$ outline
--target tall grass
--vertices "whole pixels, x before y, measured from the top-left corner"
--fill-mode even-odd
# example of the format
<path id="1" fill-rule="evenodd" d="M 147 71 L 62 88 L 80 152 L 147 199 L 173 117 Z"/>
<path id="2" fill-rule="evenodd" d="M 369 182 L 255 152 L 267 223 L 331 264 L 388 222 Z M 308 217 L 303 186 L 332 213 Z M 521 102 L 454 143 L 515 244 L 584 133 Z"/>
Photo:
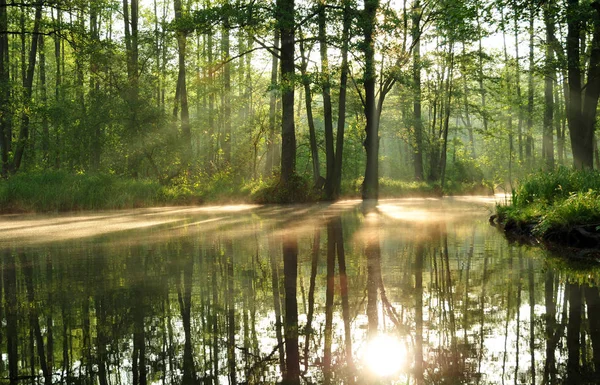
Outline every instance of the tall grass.
<path id="1" fill-rule="evenodd" d="M 572 170 L 565 168 L 561 168 L 553 172 L 539 172 L 524 179 L 512 193 L 512 200 L 509 205 L 497 207 L 498 216 L 502 222 L 516 224 L 518 228 L 522 228 L 526 224 L 531 228 L 534 235 L 543 236 L 553 232 L 565 231 L 574 226 L 580 226 L 600 224 L 600 172 L 592 170 Z M 600 231 L 600 226 L 594 228 Z"/>
<path id="2" fill-rule="evenodd" d="M 127 179 L 108 174 L 73 174 L 62 171 L 49 171 L 36 173 L 22 173 L 0 182 L 0 212 L 34 212 L 115 209 L 142 207 L 165 204 L 178 199 L 191 202 L 194 194 L 175 190 L 152 181 Z"/>

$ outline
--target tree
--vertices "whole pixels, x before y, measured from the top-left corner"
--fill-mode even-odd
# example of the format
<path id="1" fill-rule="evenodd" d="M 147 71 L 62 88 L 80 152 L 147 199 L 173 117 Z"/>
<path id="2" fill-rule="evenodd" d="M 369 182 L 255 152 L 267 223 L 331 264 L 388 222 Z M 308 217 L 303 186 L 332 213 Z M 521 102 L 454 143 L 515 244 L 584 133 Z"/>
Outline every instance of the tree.
<path id="1" fill-rule="evenodd" d="M 288 185 L 296 171 L 296 138 L 294 116 L 294 106 L 295 66 L 294 61 L 295 33 L 294 10 L 294 0 L 277 0 L 275 16 L 278 21 L 278 26 L 281 43 L 280 54 L 281 58 L 282 106 L 282 128 L 281 167 L 281 175 L 280 180 L 284 186 Z"/>
<path id="2" fill-rule="evenodd" d="M 569 99 L 567 107 L 567 117 L 573 155 L 574 167 L 578 169 L 586 168 L 593 169 L 593 141 L 598 101 L 600 94 L 600 3 L 594 2 L 590 5 L 595 12 L 587 12 L 589 8 L 578 0 L 568 0 L 566 8 L 567 28 L 566 47 Z M 584 15 L 590 15 L 589 20 L 592 24 L 593 32 L 589 62 L 587 69 L 587 85 L 583 86 L 580 38 L 583 30 Z"/>

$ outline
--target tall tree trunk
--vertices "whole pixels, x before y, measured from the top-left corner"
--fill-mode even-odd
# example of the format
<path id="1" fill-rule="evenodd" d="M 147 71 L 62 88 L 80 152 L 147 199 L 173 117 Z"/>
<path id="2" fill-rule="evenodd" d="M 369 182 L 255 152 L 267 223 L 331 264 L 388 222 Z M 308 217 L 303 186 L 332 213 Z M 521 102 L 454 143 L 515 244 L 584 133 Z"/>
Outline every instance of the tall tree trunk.
<path id="1" fill-rule="evenodd" d="M 412 18 L 412 24 L 411 36 L 414 42 L 413 53 L 413 90 L 414 94 L 413 109 L 414 139 L 413 157 L 414 161 L 414 169 L 415 179 L 420 181 L 424 179 L 423 162 L 423 126 L 421 112 L 421 57 L 420 53 L 421 39 L 420 21 L 422 16 L 422 11 L 420 1 L 416 0 L 413 5 Z"/>
<path id="2" fill-rule="evenodd" d="M 585 87 L 585 99 L 583 94 L 582 81 L 580 38 L 582 32 L 581 7 L 578 0 L 567 0 L 566 16 L 568 29 L 566 43 L 568 82 L 569 95 L 568 93 L 567 118 L 575 168 L 579 169 L 586 168 L 593 169 L 593 137 L 598 99 L 600 95 L 600 3 L 595 2 L 591 5 L 597 10 L 592 17 L 593 23 L 593 35 L 587 76 L 588 82 Z"/>
<path id="3" fill-rule="evenodd" d="M 183 144 L 184 158 L 184 162 L 188 164 L 191 160 L 191 152 L 192 148 L 191 137 L 191 128 L 189 118 L 189 112 L 187 92 L 185 60 L 187 37 L 185 31 L 179 28 L 176 32 L 178 51 L 178 76 L 177 87 L 179 91 L 179 101 L 181 108 L 181 131 Z M 177 20 L 181 20 L 183 16 L 182 0 L 174 0 L 173 5 L 174 5 L 175 19 Z"/>
<path id="4" fill-rule="evenodd" d="M 22 158 L 29 139 L 30 117 L 29 107 L 31 103 L 33 86 L 34 74 L 36 62 L 38 44 L 38 40 L 36 37 L 39 33 L 41 21 L 43 0 L 37 0 L 35 4 L 35 14 L 34 25 L 28 63 L 26 73 L 24 79 L 24 103 L 26 107 L 22 113 L 21 120 L 21 127 L 17 144 L 16 145 L 12 170 L 14 172 L 18 171 L 21 165 Z"/>
<path id="5" fill-rule="evenodd" d="M 517 107 L 518 115 L 517 132 L 518 140 L 519 162 L 523 164 L 523 147 L 525 147 L 525 158 L 530 165 L 531 157 L 531 153 L 527 143 L 527 139 L 523 142 L 523 134 L 522 130 L 523 122 L 523 111 L 522 94 L 520 80 L 521 70 L 520 65 L 519 48 L 519 29 L 518 20 L 521 15 L 515 10 L 514 15 L 515 60 L 516 91 Z"/>
<path id="6" fill-rule="evenodd" d="M 226 20 L 222 29 L 221 44 L 221 59 L 226 62 L 223 67 L 223 82 L 222 105 L 222 125 L 223 129 L 221 141 L 225 165 L 229 165 L 231 162 L 231 137 L 232 133 L 231 116 L 231 64 L 228 62 L 230 54 L 230 34 L 228 22 Z M 230 2 L 226 1 L 224 5 L 228 6 Z"/>
<path id="7" fill-rule="evenodd" d="M 362 196 L 363 200 L 377 200 L 379 191 L 378 164 L 379 149 L 378 116 L 375 101 L 375 34 L 376 16 L 379 5 L 379 0 L 365 0 L 363 15 L 363 35 L 364 39 L 363 46 L 365 58 L 363 83 L 365 92 L 364 103 L 365 101 L 364 110 L 366 121 L 364 147 L 366 151 L 366 166 L 362 190 Z"/>
<path id="8" fill-rule="evenodd" d="M 532 159 L 534 155 L 533 150 L 533 118 L 534 96 L 534 80 L 533 75 L 535 70 L 534 55 L 534 29 L 535 7 L 534 3 L 532 1 L 529 6 L 529 61 L 528 84 L 528 93 L 527 116 L 526 141 L 526 152 L 530 166 L 533 164 Z M 553 132 L 551 128 L 549 132 Z M 553 145 L 552 147 L 552 155 L 553 153 Z M 549 46 L 548 49 L 552 50 Z"/>
<path id="9" fill-rule="evenodd" d="M 483 128 L 487 133 L 488 125 L 488 118 L 486 108 L 486 93 L 483 82 L 484 81 L 483 60 L 484 55 L 482 46 L 483 34 L 482 32 L 483 28 L 481 24 L 480 5 L 481 7 L 480 1 L 477 1 L 477 20 L 478 42 L 478 66 L 477 70 L 478 74 L 479 91 L 481 96 L 481 113 L 483 124 Z"/>
<path id="10" fill-rule="evenodd" d="M 46 74 L 45 46 L 44 43 L 44 34 L 39 34 L 39 49 L 40 71 L 41 100 L 44 110 L 42 118 L 42 162 L 45 169 L 49 166 L 49 144 L 50 140 L 48 115 L 46 111 L 47 107 L 47 97 Z"/>
<path id="11" fill-rule="evenodd" d="M 309 140 L 313 170 L 313 183 L 316 188 L 318 186 L 320 178 L 320 169 L 317 139 L 316 138 L 316 133 L 312 108 L 312 94 L 310 86 L 310 80 L 307 71 L 309 57 L 306 55 L 304 42 L 300 42 L 301 61 L 300 70 L 301 70 L 302 82 L 304 87 L 305 105 L 307 117 L 307 121 L 309 128 Z"/>
<path id="12" fill-rule="evenodd" d="M 554 59 L 553 50 L 550 44 L 547 43 L 545 55 L 545 81 L 544 98 L 545 102 L 544 107 L 543 134 L 543 156 L 545 160 L 545 168 L 551 171 L 554 167 L 553 121 L 554 117 L 554 78 L 555 74 L 554 67 Z M 554 34 L 554 11 L 551 7 L 551 2 L 544 5 L 544 18 L 546 30 L 546 41 L 550 42 Z M 533 104 L 533 96 L 530 94 L 530 103 Z M 533 61 L 533 55 L 530 51 L 530 60 Z M 531 119 L 532 110 L 531 106 L 529 119 Z M 534 47 L 530 47 L 531 52 Z"/>
<path id="13" fill-rule="evenodd" d="M 10 73 L 9 41 L 7 33 L 0 33 L 0 136 L 1 168 L 1 173 L 5 178 L 10 172 L 9 155 L 11 151 L 12 143 L 12 118 L 10 103 L 11 88 L 10 85 Z M 8 30 L 8 21 L 6 0 L 0 0 L 0 32 Z"/>
<path id="14" fill-rule="evenodd" d="M 281 40 L 281 64 L 282 90 L 282 125 L 281 174 L 281 183 L 286 187 L 296 171 L 296 142 L 294 116 L 294 83 L 295 70 L 294 57 L 295 35 L 294 9 L 295 7 L 294 0 L 277 0 L 276 13 Z"/>
<path id="15" fill-rule="evenodd" d="M 444 116 L 442 136 L 442 145 L 440 157 L 440 169 L 441 187 L 444 188 L 447 163 L 447 148 L 449 129 L 449 123 L 451 112 L 451 107 L 453 88 L 454 83 L 453 79 L 454 75 L 454 50 L 453 45 L 455 44 L 451 41 L 449 44 L 449 52 L 450 60 L 446 82 L 446 105 L 444 111 Z"/>
<path id="16" fill-rule="evenodd" d="M 463 84 L 463 109 L 464 113 L 463 122 L 467 130 L 469 137 L 469 144 L 471 152 L 471 156 L 473 159 L 476 157 L 473 128 L 470 115 L 469 100 L 469 90 L 467 78 L 467 74 L 466 65 L 463 60 L 461 68 Z M 463 40 L 462 45 L 462 55 L 465 56 L 467 55 L 465 42 Z"/>
<path id="17" fill-rule="evenodd" d="M 270 95 L 269 108 L 269 128 L 267 142 L 266 174 L 269 176 L 273 173 L 273 169 L 275 166 L 275 151 L 276 135 L 275 130 L 276 124 L 277 102 L 277 93 L 279 58 L 277 55 L 273 55 L 272 59 L 271 76 L 271 89 L 269 95 Z M 276 29 L 274 33 L 274 41 L 273 45 L 275 50 L 279 49 L 280 39 L 279 31 Z"/>
<path id="18" fill-rule="evenodd" d="M 208 77 L 209 86 L 208 95 L 208 113 L 207 111 L 208 119 L 207 139 L 208 149 L 207 162 L 206 167 L 210 171 L 215 160 L 214 128 L 215 122 L 214 116 L 215 102 L 215 97 L 212 85 L 214 81 L 213 62 L 213 37 L 210 32 L 207 37 L 207 55 Z"/>
<path id="19" fill-rule="evenodd" d="M 338 198 L 341 193 L 342 167 L 344 138 L 346 117 L 346 98 L 348 74 L 349 70 L 348 64 L 349 38 L 351 24 L 352 20 L 350 0 L 343 0 L 343 14 L 342 41 L 341 54 L 342 60 L 340 70 L 340 78 L 337 129 L 335 158 L 333 198 Z"/>
<path id="20" fill-rule="evenodd" d="M 54 46 L 55 68 L 55 103 L 61 103 L 61 87 L 62 81 L 61 64 L 61 51 L 60 28 L 54 36 Z M 54 127 L 55 137 L 55 143 L 54 166 L 55 170 L 60 168 L 60 154 L 61 156 L 60 147 L 60 141 L 61 137 L 60 132 L 60 123 Z M 57 11 L 56 21 L 53 15 L 53 21 L 60 25 L 61 21 L 61 15 L 59 11 Z"/>
<path id="21" fill-rule="evenodd" d="M 320 49 L 321 69 L 321 82 L 323 102 L 323 112 L 325 139 L 326 165 L 325 199 L 330 200 L 334 198 L 333 194 L 335 173 L 335 159 L 334 146 L 333 127 L 332 106 L 330 88 L 330 79 L 328 55 L 328 45 L 326 31 L 326 4 L 325 0 L 319 0 L 318 23 L 318 36 Z"/>

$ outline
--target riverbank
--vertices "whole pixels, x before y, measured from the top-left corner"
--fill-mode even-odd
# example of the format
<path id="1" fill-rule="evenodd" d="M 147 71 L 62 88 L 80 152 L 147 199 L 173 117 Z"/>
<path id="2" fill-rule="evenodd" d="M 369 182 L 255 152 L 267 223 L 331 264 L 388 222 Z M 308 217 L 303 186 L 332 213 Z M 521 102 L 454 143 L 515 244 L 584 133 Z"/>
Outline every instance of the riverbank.
<path id="1" fill-rule="evenodd" d="M 509 204 L 499 204 L 496 209 L 496 215 L 491 218 L 501 225 L 508 234 L 533 237 L 546 241 L 578 248 L 600 248 L 600 171 L 578 171 L 562 168 L 554 172 L 541 172 L 531 175 L 520 182 L 519 187 L 514 190 Z"/>
<path id="2" fill-rule="evenodd" d="M 295 177 L 293 191 L 286 191 L 279 186 L 278 178 L 241 180 L 226 173 L 197 177 L 193 180 L 176 179 L 164 184 L 148 179 L 137 179 L 108 174 L 69 173 L 64 171 L 46 171 L 40 172 L 20 173 L 4 180 L 0 180 L 0 213 L 19 213 L 62 212 L 86 210 L 111 210 L 161 206 L 244 203 L 297 203 L 316 202 L 320 200 L 320 193 L 313 188 L 310 181 L 301 177 Z M 380 183 L 380 198 L 428 197 L 440 197 L 444 195 L 491 194 L 493 190 L 484 184 L 449 183 L 444 190 L 436 183 L 405 181 L 381 178 Z M 341 199 L 349 199 L 360 198 L 361 179 L 344 183 Z"/>

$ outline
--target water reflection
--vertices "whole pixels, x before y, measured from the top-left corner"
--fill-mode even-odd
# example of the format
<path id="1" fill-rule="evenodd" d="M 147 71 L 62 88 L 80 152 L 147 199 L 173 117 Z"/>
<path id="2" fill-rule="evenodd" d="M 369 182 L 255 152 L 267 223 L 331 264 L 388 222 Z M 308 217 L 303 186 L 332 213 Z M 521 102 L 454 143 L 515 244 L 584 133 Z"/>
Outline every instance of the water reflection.
<path id="1" fill-rule="evenodd" d="M 27 233 L 27 222 L 47 228 L 55 225 L 52 218 L 12 218 L 0 223 L 3 232 L 17 231 L 17 240 L 5 240 L 1 251 L 0 378 L 10 384 L 206 384 L 313 383 L 336 384 L 397 383 L 422 384 L 599 383 L 600 358 L 600 296 L 597 285 L 599 269 L 569 265 L 539 249 L 508 244 L 500 233 L 488 225 L 484 199 L 392 200 L 365 216 L 356 202 L 325 206 L 216 208 L 208 210 L 182 209 L 121 213 L 115 223 L 142 224 L 149 215 L 156 224 L 130 228 L 124 233 L 109 226 L 103 231 L 53 240 Z M 110 214 L 56 218 L 58 226 L 110 224 Z"/>

